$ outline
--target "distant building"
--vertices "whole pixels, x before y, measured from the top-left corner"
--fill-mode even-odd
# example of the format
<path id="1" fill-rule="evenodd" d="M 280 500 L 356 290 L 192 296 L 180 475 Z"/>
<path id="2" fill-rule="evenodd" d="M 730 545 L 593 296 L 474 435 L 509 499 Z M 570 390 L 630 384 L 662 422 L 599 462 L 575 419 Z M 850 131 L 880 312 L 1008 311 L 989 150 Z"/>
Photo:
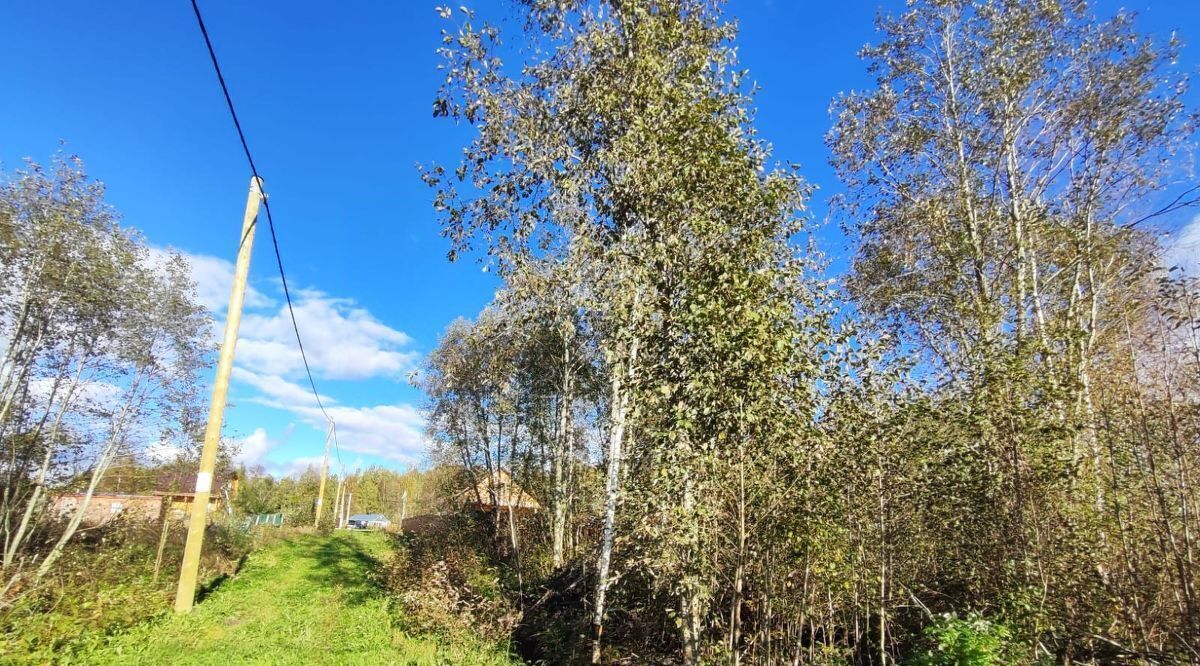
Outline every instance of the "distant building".
<path id="1" fill-rule="evenodd" d="M 94 526 L 103 524 L 122 514 L 129 518 L 145 521 L 157 521 L 162 515 L 163 497 L 153 494 L 103 493 L 98 492 L 93 494 L 91 500 L 83 513 L 82 524 L 86 526 Z M 71 518 L 82 505 L 85 493 L 69 493 L 57 496 L 54 501 L 52 512 L 56 518 L 64 519 Z"/>
<path id="2" fill-rule="evenodd" d="M 162 498 L 164 512 L 172 519 L 181 519 L 191 514 L 191 510 L 195 500 L 195 492 L 156 492 L 154 493 Z M 207 509 L 209 514 L 225 509 L 222 493 L 215 493 L 210 496 Z"/>
<path id="3" fill-rule="evenodd" d="M 385 516 L 381 514 L 356 514 L 349 517 L 347 525 L 350 529 L 388 529 L 391 525 L 391 521 Z"/>
<path id="4" fill-rule="evenodd" d="M 166 517 L 175 520 L 182 519 L 190 515 L 195 498 L 195 492 L 159 491 L 144 493 L 124 493 L 97 491 L 92 495 L 81 521 L 84 526 L 96 526 L 106 523 L 121 514 L 127 519 L 146 521 L 158 521 Z M 51 513 L 56 519 L 69 519 L 83 504 L 86 494 L 82 492 L 68 492 L 57 495 L 53 503 Z M 209 497 L 207 511 L 210 516 L 215 512 L 227 510 L 224 498 L 235 499 L 238 487 L 238 480 L 235 474 Z"/>
<path id="5" fill-rule="evenodd" d="M 480 477 L 474 488 L 469 488 L 461 494 L 466 504 L 486 512 L 494 511 L 498 508 L 506 511 L 510 508 L 522 511 L 537 511 L 542 508 L 539 502 L 512 479 L 508 472 L 502 469 L 492 474 Z"/>

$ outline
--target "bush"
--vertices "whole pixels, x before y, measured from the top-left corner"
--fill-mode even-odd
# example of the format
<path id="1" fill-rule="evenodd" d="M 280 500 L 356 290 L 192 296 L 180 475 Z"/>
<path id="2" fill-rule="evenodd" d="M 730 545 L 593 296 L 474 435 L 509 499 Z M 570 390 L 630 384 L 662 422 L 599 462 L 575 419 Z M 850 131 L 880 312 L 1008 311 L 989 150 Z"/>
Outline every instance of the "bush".
<path id="1" fill-rule="evenodd" d="M 397 536 L 397 553 L 385 573 L 385 584 L 403 607 L 403 622 L 417 633 L 434 634 L 456 639 L 472 639 L 492 643 L 506 643 L 519 617 L 503 588 L 498 568 L 487 560 L 478 540 L 488 538 L 479 530 L 476 522 L 465 516 L 455 516 L 442 519 L 425 527 L 421 533 Z"/>
<path id="2" fill-rule="evenodd" d="M 87 653 L 121 630 L 170 611 L 187 530 L 177 521 L 173 523 L 164 552 L 161 571 L 156 579 L 153 572 L 161 531 L 161 524 L 117 519 L 99 527 L 80 531 L 68 545 L 61 558 L 46 577 L 19 590 L 0 614 L 0 661 L 42 663 L 61 661 L 66 655 Z M 234 573 L 253 545 L 251 537 L 232 523 L 219 521 L 208 527 L 201 567 L 202 583 L 209 585 Z M 46 530 L 44 546 L 48 547 L 58 536 L 53 529 Z"/>
<path id="3" fill-rule="evenodd" d="M 921 649 L 906 662 L 910 666 L 999 666 L 1015 663 L 1011 633 L 1005 625 L 991 621 L 975 614 L 960 618 L 951 613 L 940 616 L 924 629 Z"/>

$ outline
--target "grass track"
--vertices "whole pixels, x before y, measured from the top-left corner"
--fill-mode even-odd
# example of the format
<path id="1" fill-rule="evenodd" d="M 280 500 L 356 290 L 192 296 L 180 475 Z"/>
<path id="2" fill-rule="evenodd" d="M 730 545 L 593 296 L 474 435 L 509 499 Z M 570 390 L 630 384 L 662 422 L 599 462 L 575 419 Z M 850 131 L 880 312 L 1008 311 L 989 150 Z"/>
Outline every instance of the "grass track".
<path id="1" fill-rule="evenodd" d="M 483 647 L 454 644 L 433 638 L 408 636 L 396 628 L 386 596 L 372 583 L 371 571 L 390 551 L 384 534 L 338 532 L 330 536 L 306 535 L 275 543 L 251 554 L 241 571 L 197 605 L 190 615 L 165 617 L 117 637 L 105 647 L 72 663 L 111 664 L 374 664 L 431 665 L 452 664 L 499 665 L 516 663 L 499 651 Z"/>

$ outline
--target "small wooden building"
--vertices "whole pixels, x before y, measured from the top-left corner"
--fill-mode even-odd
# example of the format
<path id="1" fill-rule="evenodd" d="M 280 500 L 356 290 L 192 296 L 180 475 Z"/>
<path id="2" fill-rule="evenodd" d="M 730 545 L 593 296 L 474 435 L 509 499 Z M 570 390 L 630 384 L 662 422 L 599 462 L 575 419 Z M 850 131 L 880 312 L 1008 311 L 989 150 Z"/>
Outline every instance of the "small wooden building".
<path id="1" fill-rule="evenodd" d="M 96 490 L 92 496 L 82 518 L 82 524 L 91 527 L 106 523 L 121 514 L 127 519 L 156 522 L 166 517 L 176 521 L 190 515 L 195 498 L 195 492 L 159 491 L 143 493 L 121 493 Z M 86 494 L 82 492 L 66 492 L 54 497 L 51 513 L 55 518 L 64 519 L 70 518 L 83 504 Z M 209 516 L 226 509 L 225 498 L 234 499 L 237 493 L 238 481 L 236 474 L 220 484 L 220 490 L 213 492 L 209 499 L 207 509 Z"/>
<path id="2" fill-rule="evenodd" d="M 486 512 L 494 511 L 498 508 L 506 511 L 510 508 L 521 511 L 538 511 L 542 508 L 539 502 L 512 479 L 507 471 L 501 469 L 489 475 L 484 475 L 479 478 L 474 488 L 468 488 L 463 495 L 465 502 L 469 505 Z"/>
<path id="3" fill-rule="evenodd" d="M 195 492 L 158 492 L 154 493 L 162 499 L 164 514 L 174 520 L 181 519 L 190 515 L 195 499 Z M 224 509 L 224 503 L 222 495 L 214 492 L 209 498 L 207 509 L 209 515 Z"/>
<path id="4" fill-rule="evenodd" d="M 94 526 L 103 524 L 120 515 L 137 520 L 150 521 L 157 521 L 162 513 L 163 497 L 153 494 L 105 493 L 95 492 L 83 513 L 82 524 L 86 526 Z M 51 511 L 56 518 L 65 519 L 70 518 L 82 506 L 85 493 L 68 493 L 56 497 Z"/>

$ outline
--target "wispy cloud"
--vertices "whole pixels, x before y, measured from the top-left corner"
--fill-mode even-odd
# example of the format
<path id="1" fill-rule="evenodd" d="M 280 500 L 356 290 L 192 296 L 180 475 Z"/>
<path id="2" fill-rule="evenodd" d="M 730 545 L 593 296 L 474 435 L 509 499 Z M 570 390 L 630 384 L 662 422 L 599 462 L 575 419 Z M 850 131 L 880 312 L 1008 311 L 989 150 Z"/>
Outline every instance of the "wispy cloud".
<path id="1" fill-rule="evenodd" d="M 413 340 L 404 332 L 385 324 L 355 300 L 335 297 L 315 288 L 293 290 L 294 309 L 311 369 L 318 379 L 399 383 L 418 364 L 420 355 L 411 348 Z M 326 421 L 308 385 L 286 304 L 250 287 L 247 292 L 232 380 L 242 393 L 244 401 L 286 412 L 322 434 Z M 419 409 L 409 404 L 346 405 L 333 396 L 322 394 L 319 398 L 338 426 L 339 442 L 342 452 L 368 455 L 409 465 L 418 463 L 425 449 L 425 423 Z M 199 301 L 222 320 L 234 271 L 230 262 L 211 256 L 182 253 L 191 265 L 191 275 L 196 282 Z M 259 428 L 240 440 L 239 463 L 266 464 L 270 473 L 288 475 L 301 473 L 308 465 L 320 463 L 320 458 L 298 458 L 286 465 L 269 464 L 266 457 L 279 458 L 278 441 L 270 437 L 265 429 Z M 219 336 L 224 323 L 217 321 L 214 334 Z M 166 250 L 157 250 L 160 257 L 166 258 Z"/>
<path id="2" fill-rule="evenodd" d="M 1186 272 L 1189 276 L 1200 277 L 1200 215 L 1196 215 L 1190 222 L 1185 225 L 1168 241 L 1164 258 L 1167 268 L 1179 267 Z"/>
<path id="3" fill-rule="evenodd" d="M 319 470 L 322 460 L 322 456 L 308 456 L 295 458 L 285 463 L 266 466 L 266 471 L 273 476 L 277 478 L 288 477 L 298 477 L 310 470 Z"/>
<path id="4" fill-rule="evenodd" d="M 409 404 L 402 403 L 368 406 L 355 406 L 341 405 L 323 398 L 325 410 L 337 425 L 338 443 L 341 451 L 371 455 L 408 465 L 418 463 L 426 447 L 425 420 L 419 409 Z M 248 383 L 264 392 L 251 400 L 256 403 L 291 413 L 316 430 L 323 431 L 325 423 L 324 415 L 304 386 L 276 376 L 259 376 L 241 370 L 242 377 L 253 377 Z"/>
<path id="5" fill-rule="evenodd" d="M 235 366 L 232 371 L 232 380 L 251 386 L 263 394 L 271 404 L 280 403 L 294 405 L 317 405 L 316 399 L 309 386 L 292 382 L 276 375 L 268 375 L 256 373 Z M 329 405 L 338 402 L 333 398 L 321 394 L 320 399 L 323 404 Z"/>
<path id="6" fill-rule="evenodd" d="M 413 341 L 407 334 L 382 322 L 367 309 L 351 299 L 334 297 L 316 289 L 295 289 L 293 303 L 296 321 L 302 333 L 310 366 L 317 376 L 331 379 L 358 380 L 379 377 L 397 379 L 415 367 L 421 355 L 409 348 Z M 296 377 L 303 373 L 303 360 L 296 342 L 291 318 L 286 306 L 248 284 L 236 358 L 243 368 L 260 374 Z M 188 263 L 196 288 L 198 301 L 219 319 L 223 317 L 232 284 L 234 267 L 231 262 L 215 257 L 178 251 Z M 158 261 L 165 261 L 169 250 L 154 248 L 151 256 Z M 223 330 L 223 322 L 218 322 L 213 331 L 218 338 Z"/>
<path id="7" fill-rule="evenodd" d="M 192 278 L 196 285 L 198 302 L 215 315 L 223 314 L 227 307 L 232 287 L 235 267 L 231 261 L 208 255 L 196 254 L 175 250 L 189 263 Z M 260 308 L 273 306 L 274 301 L 263 294 L 252 286 L 248 285 L 245 295 L 245 308 Z M 151 248 L 151 259 L 165 262 L 168 256 L 168 250 L 160 248 Z"/>
<path id="8" fill-rule="evenodd" d="M 235 458 L 236 462 L 248 466 L 259 464 L 270 450 L 276 446 L 278 442 L 270 438 L 265 429 L 260 427 L 255 429 L 250 435 L 238 440 L 238 452 Z"/>
<path id="9" fill-rule="evenodd" d="M 426 447 L 424 419 L 419 410 L 409 404 L 396 404 L 361 407 L 338 406 L 326 409 L 337 425 L 339 447 L 344 451 L 371 455 L 408 465 L 418 463 Z M 321 417 L 319 410 L 311 407 L 304 407 L 294 411 L 314 422 Z"/>
<path id="10" fill-rule="evenodd" d="M 161 440 L 159 441 L 150 443 L 145 450 L 145 456 L 152 461 L 158 463 L 162 463 L 172 461 L 178 458 L 183 451 L 182 447 Z"/>
<path id="11" fill-rule="evenodd" d="M 310 366 L 317 376 L 332 379 L 357 380 L 377 377 L 398 378 L 415 367 L 420 354 L 405 348 L 413 342 L 408 335 L 381 322 L 368 311 L 351 300 L 335 298 L 315 290 L 302 290 L 297 295 L 294 306 L 297 323 L 302 333 Z M 303 370 L 303 363 L 285 305 L 270 313 L 250 313 L 243 318 L 238 351 L 239 362 L 252 371 L 281 376 L 298 376 Z"/>

